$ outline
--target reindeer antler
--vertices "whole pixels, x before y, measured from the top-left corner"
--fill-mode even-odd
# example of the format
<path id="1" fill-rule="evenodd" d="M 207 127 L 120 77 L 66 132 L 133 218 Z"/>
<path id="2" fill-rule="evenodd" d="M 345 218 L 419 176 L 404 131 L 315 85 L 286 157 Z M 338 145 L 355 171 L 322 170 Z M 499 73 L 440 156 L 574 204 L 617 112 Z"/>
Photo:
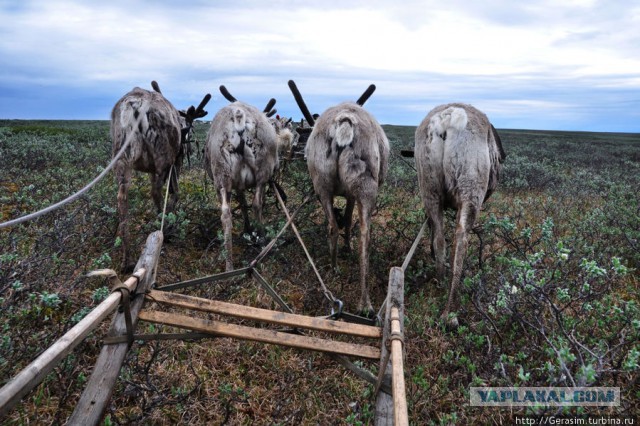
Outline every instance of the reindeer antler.
<path id="1" fill-rule="evenodd" d="M 196 109 L 192 104 L 186 111 L 179 111 L 179 114 L 183 117 L 188 121 L 192 122 L 196 119 L 206 116 L 209 113 L 203 109 L 211 98 L 211 94 L 206 94 Z"/>
<path id="2" fill-rule="evenodd" d="M 203 98 L 201 102 L 195 110 L 195 118 L 201 118 L 207 115 L 209 113 L 208 112 L 204 110 L 204 108 L 211 98 L 211 94 L 207 93 Z"/>
<path id="3" fill-rule="evenodd" d="M 224 85 L 220 85 L 219 89 L 221 93 L 228 101 L 232 102 L 236 102 L 237 100 L 236 98 L 231 95 Z"/>
<path id="4" fill-rule="evenodd" d="M 305 118 L 311 127 L 315 126 L 315 121 L 312 116 L 303 99 L 294 81 L 289 79 L 288 85 L 293 94 L 294 98 Z"/>
<path id="5" fill-rule="evenodd" d="M 271 98 L 268 102 L 263 111 L 267 117 L 273 116 L 277 111 L 276 109 L 272 109 L 276 102 L 275 98 Z M 219 88 L 221 93 L 228 101 L 232 102 L 236 102 L 238 100 L 234 96 L 233 97 L 223 84 Z"/>
<path id="6" fill-rule="evenodd" d="M 273 98 L 271 98 L 265 107 L 263 111 L 266 115 L 269 118 L 276 114 L 277 110 L 273 108 L 277 101 Z"/>
<path id="7" fill-rule="evenodd" d="M 154 91 L 156 91 L 158 93 L 162 94 L 162 93 L 157 82 L 154 79 L 151 83 L 151 85 Z"/>
<path id="8" fill-rule="evenodd" d="M 195 114 L 195 108 L 192 106 L 191 106 L 185 111 L 179 111 L 180 116 L 187 118 L 190 118 L 194 116 Z"/>
<path id="9" fill-rule="evenodd" d="M 273 98 L 271 98 L 268 102 L 263 111 L 265 113 L 269 113 L 272 109 L 276 103 L 276 100 Z"/>
<path id="10" fill-rule="evenodd" d="M 376 86 L 373 84 L 371 84 L 360 97 L 356 102 L 358 105 L 363 106 L 366 101 L 367 101 L 374 92 L 376 90 Z"/>

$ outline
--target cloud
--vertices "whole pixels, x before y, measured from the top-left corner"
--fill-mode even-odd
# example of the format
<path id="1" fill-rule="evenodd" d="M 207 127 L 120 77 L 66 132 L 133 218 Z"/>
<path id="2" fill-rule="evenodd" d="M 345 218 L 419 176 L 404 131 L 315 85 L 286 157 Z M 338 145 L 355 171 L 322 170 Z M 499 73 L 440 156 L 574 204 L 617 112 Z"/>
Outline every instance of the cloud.
<path id="1" fill-rule="evenodd" d="M 158 79 L 166 95 L 180 108 L 198 101 L 206 91 L 214 95 L 213 105 L 222 105 L 216 88 L 223 83 L 239 98 L 260 105 L 272 96 L 277 97 L 279 110 L 293 115 L 298 113 L 285 82 L 292 77 L 298 82 L 309 103 L 321 110 L 339 101 L 356 98 L 373 81 L 379 88 L 367 105 L 384 123 L 415 124 L 438 102 L 465 101 L 494 112 L 498 122 L 573 127 L 593 124 L 583 116 L 602 114 L 601 99 L 614 105 L 625 104 L 627 121 L 617 116 L 615 123 L 626 130 L 640 130 L 640 125 L 631 111 L 640 108 L 640 5 L 636 2 L 590 0 L 514 2 L 503 0 L 488 0 L 484 2 L 410 0 L 406 2 L 331 0 L 319 3 L 279 1 L 194 1 L 181 5 L 167 1 L 138 1 L 82 2 L 75 0 L 43 1 L 27 0 L 20 2 L 0 2 L 0 99 L 0 117 L 26 117 L 62 118 L 77 105 L 76 118 L 106 118 L 114 102 L 134 85 L 149 87 L 150 80 Z M 28 99 L 29 111 L 16 109 L 18 95 Z M 535 106 L 537 117 L 532 118 L 524 105 Z M 580 112 L 558 114 L 561 105 Z M 88 110 L 97 116 L 81 117 Z M 558 122 L 559 116 L 566 117 L 566 123 Z"/>

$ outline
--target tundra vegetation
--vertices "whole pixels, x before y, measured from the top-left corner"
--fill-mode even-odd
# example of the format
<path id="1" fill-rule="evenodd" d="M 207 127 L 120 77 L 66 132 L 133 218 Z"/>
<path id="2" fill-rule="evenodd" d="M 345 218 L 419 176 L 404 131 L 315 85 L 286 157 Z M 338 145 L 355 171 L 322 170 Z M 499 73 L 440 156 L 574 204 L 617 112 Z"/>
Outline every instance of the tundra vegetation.
<path id="1" fill-rule="evenodd" d="M 406 379 L 410 420 L 416 424 L 483 424 L 511 419 L 514 414 L 554 414 L 558 411 L 469 407 L 468 386 L 616 386 L 623 390 L 620 408 L 568 408 L 565 413 L 640 414 L 640 318 L 638 270 L 640 262 L 640 135 L 498 130 L 507 154 L 499 188 L 483 206 L 470 237 L 459 293 L 458 328 L 448 332 L 437 319 L 448 297 L 447 282 L 435 285 L 435 265 L 423 243 L 406 273 Z M 196 424 L 370 424 L 373 417 L 373 388 L 321 354 L 229 339 L 134 343 L 105 417 L 105 425 L 138 422 Z M 115 237 L 118 224 L 115 179 L 105 179 L 78 201 L 37 221 L 0 231 L 0 385 L 6 382 L 110 293 L 103 280 L 85 277 L 88 271 L 105 267 L 120 269 L 121 240 Z M 108 122 L 12 121 L 0 121 L 0 220 L 5 221 L 61 200 L 91 180 L 112 158 Z M 203 158 L 195 156 L 180 176 L 180 199 L 165 222 L 166 238 L 156 281 L 163 284 L 207 275 L 225 270 L 224 239 L 215 189 L 205 175 Z M 415 127 L 383 126 L 391 145 L 389 170 L 372 215 L 369 274 L 372 304 L 378 307 L 385 296 L 389 267 L 400 264 L 424 219 L 413 160 L 399 157 L 400 149 L 413 149 Z M 108 323 L 103 324 L 1 422 L 5 424 L 62 424 L 70 414 L 92 369 Z M 259 270 L 298 314 L 325 315 L 330 310 L 293 235 L 288 230 Z M 318 204 L 309 202 L 301 209 L 296 222 L 330 289 L 353 312 L 359 299 L 357 251 L 339 254 L 337 261 L 342 274 L 330 274 L 331 260 L 326 248 L 326 217 Z M 158 228 L 160 219 L 151 200 L 148 177 L 134 172 L 129 198 L 132 251 L 139 251 L 148 233 Z M 188 290 L 190 294 L 265 308 L 276 308 L 267 294 L 252 281 L 241 278 Z M 292 161 L 280 182 L 287 193 L 293 211 L 313 189 L 304 160 Z M 262 248 L 242 232 L 242 220 L 234 220 L 234 260 L 240 267 L 253 259 Z M 266 191 L 264 217 L 266 236 L 272 236 L 285 222 L 272 193 Z M 196 122 L 194 134 L 202 150 L 208 125 Z M 454 212 L 445 214 L 447 243 L 453 242 Z M 173 331 L 168 328 L 141 324 L 140 332 Z M 376 371 L 376 363 L 362 362 L 363 366 Z M 233 215 L 241 213 L 232 201 Z"/>

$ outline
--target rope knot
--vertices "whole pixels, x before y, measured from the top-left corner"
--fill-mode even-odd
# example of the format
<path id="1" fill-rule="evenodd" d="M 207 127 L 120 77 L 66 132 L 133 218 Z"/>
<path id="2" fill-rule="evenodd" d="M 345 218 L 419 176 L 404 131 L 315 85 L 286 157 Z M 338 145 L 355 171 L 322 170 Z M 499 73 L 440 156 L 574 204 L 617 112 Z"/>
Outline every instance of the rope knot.
<path id="1" fill-rule="evenodd" d="M 134 340 L 133 325 L 130 306 L 132 295 L 135 297 L 135 291 L 140 280 L 140 276 L 136 274 L 132 275 L 136 279 L 136 283 L 132 290 L 121 281 L 114 270 L 110 269 L 102 269 L 98 270 L 92 271 L 86 276 L 106 276 L 111 285 L 111 293 L 120 292 L 121 294 L 120 305 L 118 309 L 119 313 L 123 313 L 125 318 L 126 332 L 128 346 L 131 346 Z"/>
<path id="2" fill-rule="evenodd" d="M 395 341 L 400 341 L 403 346 L 404 346 L 404 334 L 400 331 L 394 331 L 389 334 L 386 344 L 387 347 L 390 347 L 392 342 Z"/>

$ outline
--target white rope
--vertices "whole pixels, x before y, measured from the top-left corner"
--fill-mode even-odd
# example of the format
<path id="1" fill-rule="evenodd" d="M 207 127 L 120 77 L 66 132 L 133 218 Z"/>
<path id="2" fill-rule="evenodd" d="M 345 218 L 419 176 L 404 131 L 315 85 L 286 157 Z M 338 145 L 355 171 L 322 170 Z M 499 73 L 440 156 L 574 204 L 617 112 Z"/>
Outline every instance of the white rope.
<path id="1" fill-rule="evenodd" d="M 408 266 L 424 233 L 429 220 L 425 220 L 423 224 L 408 253 L 406 256 L 404 261 L 401 267 L 405 273 Z"/>
<path id="2" fill-rule="evenodd" d="M 291 223 L 291 227 L 300 243 L 307 258 L 311 266 L 317 277 L 322 289 L 324 295 L 331 303 L 335 303 L 337 300 L 325 284 L 320 274 L 315 265 L 311 256 L 308 251 L 300 234 L 292 220 L 287 208 L 278 191 L 274 182 L 272 186 L 274 192 L 281 207 L 287 218 Z"/>
<path id="3" fill-rule="evenodd" d="M 102 180 L 107 173 L 112 169 L 116 162 L 120 159 L 131 142 L 134 132 L 131 132 L 120 150 L 105 169 L 92 181 L 79 191 L 63 200 L 50 206 L 38 211 L 0 224 L 0 229 L 7 228 L 28 221 L 32 220 L 49 213 L 59 208 L 76 200 L 101 180 Z"/>
<path id="4" fill-rule="evenodd" d="M 174 168 L 172 163 L 167 182 L 167 187 L 165 193 L 164 205 L 163 207 L 161 223 L 160 231 L 163 232 L 163 228 L 166 214 L 166 210 L 168 198 L 169 188 L 171 184 L 171 176 L 173 172 Z M 177 181 L 177 176 L 176 179 Z"/>

